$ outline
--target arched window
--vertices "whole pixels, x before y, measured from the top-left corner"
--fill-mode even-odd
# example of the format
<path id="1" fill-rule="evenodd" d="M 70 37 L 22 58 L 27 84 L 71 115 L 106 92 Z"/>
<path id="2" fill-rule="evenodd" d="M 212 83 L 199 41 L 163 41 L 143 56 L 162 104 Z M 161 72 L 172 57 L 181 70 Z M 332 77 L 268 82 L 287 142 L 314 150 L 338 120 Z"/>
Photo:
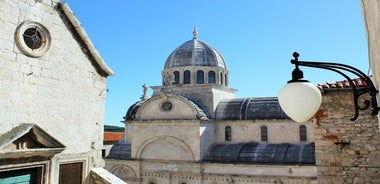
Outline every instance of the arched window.
<path id="1" fill-rule="evenodd" d="M 215 76 L 215 72 L 213 71 L 209 71 L 208 74 L 208 83 L 216 84 L 214 83 L 216 83 Z"/>
<path id="2" fill-rule="evenodd" d="M 185 70 L 187 71 L 184 71 L 184 82 L 182 83 L 186 84 L 190 84 L 191 80 L 191 74 L 189 70 Z"/>
<path id="3" fill-rule="evenodd" d="M 197 83 L 199 84 L 203 84 L 204 82 L 204 72 L 202 70 L 198 70 L 197 73 Z"/>
<path id="4" fill-rule="evenodd" d="M 223 85 L 223 75 L 224 74 L 220 73 L 220 85 Z"/>
<path id="5" fill-rule="evenodd" d="M 268 130 L 266 126 L 262 126 L 261 129 L 261 141 L 263 142 L 267 142 L 268 140 Z"/>
<path id="6" fill-rule="evenodd" d="M 300 141 L 307 141 L 307 133 L 306 126 L 304 125 L 300 125 L 299 128 Z"/>
<path id="7" fill-rule="evenodd" d="M 172 84 L 179 84 L 179 79 L 180 81 L 179 76 L 180 78 L 180 73 L 178 71 L 174 71 L 176 72 L 173 72 L 174 76 L 174 83 Z"/>
<path id="8" fill-rule="evenodd" d="M 230 126 L 226 126 L 225 129 L 225 140 L 227 141 L 231 141 L 231 127 Z"/>
<path id="9" fill-rule="evenodd" d="M 228 86 L 228 80 L 227 75 L 226 73 L 224 78 L 225 80 L 225 86 Z"/>

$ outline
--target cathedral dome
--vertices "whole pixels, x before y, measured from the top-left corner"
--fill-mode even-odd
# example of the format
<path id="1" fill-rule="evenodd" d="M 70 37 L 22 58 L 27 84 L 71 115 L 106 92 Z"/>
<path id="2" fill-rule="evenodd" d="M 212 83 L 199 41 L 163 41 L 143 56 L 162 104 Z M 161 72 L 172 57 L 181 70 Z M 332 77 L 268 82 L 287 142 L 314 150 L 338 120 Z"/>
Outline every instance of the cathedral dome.
<path id="1" fill-rule="evenodd" d="M 203 66 L 218 67 L 226 69 L 226 65 L 224 60 L 222 56 L 216 49 L 209 45 L 197 39 L 197 35 L 198 33 L 196 28 L 193 33 L 194 36 L 192 40 L 187 41 L 181 45 L 172 52 L 167 59 L 165 64 L 164 69 L 167 69 L 175 67 L 194 66 Z"/>

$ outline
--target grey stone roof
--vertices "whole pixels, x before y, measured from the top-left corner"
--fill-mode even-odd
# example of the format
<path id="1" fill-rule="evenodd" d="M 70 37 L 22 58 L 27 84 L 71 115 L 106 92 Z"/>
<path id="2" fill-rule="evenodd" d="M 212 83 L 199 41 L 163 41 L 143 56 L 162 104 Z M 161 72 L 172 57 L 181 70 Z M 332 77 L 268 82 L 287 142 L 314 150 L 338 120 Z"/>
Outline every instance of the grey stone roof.
<path id="1" fill-rule="evenodd" d="M 164 69 L 175 67 L 188 66 L 209 66 L 220 67 L 226 69 L 226 65 L 224 60 L 221 54 L 215 49 L 211 46 L 199 40 L 196 37 L 184 43 L 177 48 L 171 53 L 167 59 L 165 64 Z"/>
<path id="2" fill-rule="evenodd" d="M 134 120 L 135 118 L 135 116 L 137 112 L 140 107 L 145 101 L 139 101 L 135 103 L 129 107 L 126 114 L 123 118 L 125 119 L 123 120 Z"/>
<path id="3" fill-rule="evenodd" d="M 218 105 L 215 112 L 215 120 L 254 120 L 277 119 L 290 119 L 282 110 L 278 102 L 277 97 L 264 97 L 260 98 L 241 98 L 225 100 L 221 101 Z"/>
<path id="4" fill-rule="evenodd" d="M 127 160 L 131 158 L 131 146 L 130 144 L 118 143 L 119 144 L 114 144 L 111 149 L 109 155 L 108 154 L 107 158 L 114 159 L 118 159 Z"/>
<path id="5" fill-rule="evenodd" d="M 262 164 L 285 165 L 315 165 L 315 147 L 314 143 L 304 144 L 291 144 L 287 143 L 277 144 L 269 144 L 253 142 L 248 143 L 230 144 L 216 144 L 210 147 L 208 153 L 203 160 L 204 162 L 221 163 L 231 163 L 254 164 Z"/>
<path id="6" fill-rule="evenodd" d="M 197 113 L 197 118 L 202 120 L 206 120 L 210 119 L 207 117 L 209 117 L 208 112 L 205 106 L 204 107 L 202 103 L 201 105 L 201 102 L 196 101 L 196 100 L 189 97 L 181 96 L 179 96 L 179 97 L 184 99 L 190 103 Z"/>

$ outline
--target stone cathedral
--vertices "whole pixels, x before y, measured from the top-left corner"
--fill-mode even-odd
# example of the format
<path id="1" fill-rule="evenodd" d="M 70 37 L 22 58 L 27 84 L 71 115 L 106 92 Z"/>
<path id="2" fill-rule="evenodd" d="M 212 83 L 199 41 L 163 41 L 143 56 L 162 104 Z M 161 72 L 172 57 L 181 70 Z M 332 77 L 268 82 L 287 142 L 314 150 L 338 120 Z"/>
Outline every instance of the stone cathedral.
<path id="1" fill-rule="evenodd" d="M 288 118 L 281 109 L 276 97 L 257 98 L 253 97 L 243 98 L 235 98 L 235 89 L 229 87 L 229 73 L 226 62 L 221 54 L 212 46 L 198 39 L 198 33 L 195 27 L 192 39 L 183 43 L 170 54 L 164 64 L 161 86 L 151 86 L 153 93 L 151 97 L 146 96 L 147 86 L 144 85 L 144 93 L 139 101 L 131 105 L 124 118 L 126 130 L 126 137 L 120 143 L 113 146 L 106 160 L 106 169 L 129 183 L 160 184 L 170 183 L 179 184 L 202 184 L 247 183 L 316 183 L 315 151 L 312 122 L 301 124 L 296 123 Z"/>

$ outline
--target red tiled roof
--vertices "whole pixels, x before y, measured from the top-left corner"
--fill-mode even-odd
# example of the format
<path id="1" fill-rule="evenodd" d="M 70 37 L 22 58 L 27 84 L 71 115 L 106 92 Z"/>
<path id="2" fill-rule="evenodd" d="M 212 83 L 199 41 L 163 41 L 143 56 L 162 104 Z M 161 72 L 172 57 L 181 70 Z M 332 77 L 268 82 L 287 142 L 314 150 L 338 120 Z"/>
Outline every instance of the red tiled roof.
<path id="1" fill-rule="evenodd" d="M 116 141 L 116 142 L 120 140 L 121 140 L 124 135 L 124 132 L 104 132 L 104 141 Z"/>
<path id="2" fill-rule="evenodd" d="M 331 82 L 327 82 L 324 84 L 317 84 L 317 87 L 320 89 L 339 88 L 350 88 L 352 87 L 348 80 L 344 80 L 342 81 Z M 356 87 L 366 87 L 367 85 L 367 83 L 361 78 L 354 78 L 356 79 L 352 79 L 353 85 Z"/>

